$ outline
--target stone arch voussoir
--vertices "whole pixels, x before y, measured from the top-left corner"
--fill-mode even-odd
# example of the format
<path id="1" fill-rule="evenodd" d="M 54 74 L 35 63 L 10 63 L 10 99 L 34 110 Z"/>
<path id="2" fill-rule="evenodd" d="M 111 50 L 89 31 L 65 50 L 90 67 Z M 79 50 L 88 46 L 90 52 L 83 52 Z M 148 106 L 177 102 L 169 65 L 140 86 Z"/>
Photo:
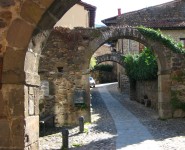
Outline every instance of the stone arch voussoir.
<path id="1" fill-rule="evenodd" d="M 110 61 L 115 62 L 119 64 L 123 67 L 125 66 L 125 65 L 123 61 L 122 55 L 118 53 L 110 53 L 112 54 L 107 54 L 99 56 L 96 57 L 96 63 L 99 64 L 103 62 Z"/>

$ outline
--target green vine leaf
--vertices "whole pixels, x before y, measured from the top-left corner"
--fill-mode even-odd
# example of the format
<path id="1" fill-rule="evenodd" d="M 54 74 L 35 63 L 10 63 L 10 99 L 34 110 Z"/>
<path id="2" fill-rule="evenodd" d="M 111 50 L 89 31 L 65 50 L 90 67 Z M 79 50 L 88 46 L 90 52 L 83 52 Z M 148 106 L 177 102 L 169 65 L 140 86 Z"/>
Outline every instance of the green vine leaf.
<path id="1" fill-rule="evenodd" d="M 150 28 L 146 28 L 142 26 L 138 27 L 137 28 L 141 34 L 142 34 L 153 40 L 162 42 L 165 46 L 169 48 L 175 53 L 179 53 L 185 55 L 185 49 L 183 48 L 183 44 L 181 42 L 177 43 L 173 38 L 169 36 L 165 36 L 160 30 L 155 30 Z"/>

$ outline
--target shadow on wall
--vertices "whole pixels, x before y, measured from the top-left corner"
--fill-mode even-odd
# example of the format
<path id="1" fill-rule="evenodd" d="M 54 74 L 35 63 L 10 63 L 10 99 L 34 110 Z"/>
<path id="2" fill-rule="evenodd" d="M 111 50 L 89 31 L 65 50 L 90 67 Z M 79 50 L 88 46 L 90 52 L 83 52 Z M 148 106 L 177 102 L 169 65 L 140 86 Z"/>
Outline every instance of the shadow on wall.
<path id="1" fill-rule="evenodd" d="M 93 78 L 95 79 L 96 83 L 96 84 L 107 83 L 113 82 L 117 82 L 117 78 L 114 74 L 113 72 L 101 71 L 97 70 L 95 71 L 91 71 L 91 73 L 90 73 Z"/>

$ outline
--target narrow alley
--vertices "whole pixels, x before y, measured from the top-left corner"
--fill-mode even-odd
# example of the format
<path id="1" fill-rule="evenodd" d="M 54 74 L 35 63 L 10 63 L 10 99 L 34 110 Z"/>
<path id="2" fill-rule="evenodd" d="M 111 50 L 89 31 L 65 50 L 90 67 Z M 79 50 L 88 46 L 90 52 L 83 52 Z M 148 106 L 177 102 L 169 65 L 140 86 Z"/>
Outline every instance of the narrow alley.
<path id="1" fill-rule="evenodd" d="M 185 119 L 177 119 L 161 120 L 155 111 L 140 104 L 134 101 L 130 101 L 127 95 L 122 94 L 118 92 L 117 87 L 117 83 L 110 84 L 103 84 L 99 85 L 91 90 L 92 100 L 91 98 L 92 109 L 91 114 L 92 123 L 86 123 L 84 133 L 79 133 L 79 127 L 69 127 L 69 149 L 78 150 L 137 150 L 146 150 L 151 149 L 160 150 L 167 150 L 171 149 L 176 150 L 180 150 L 184 149 L 185 145 Z M 54 150 L 61 149 L 62 145 L 62 136 L 61 132 L 62 128 L 53 128 L 55 129 L 50 129 L 46 132 L 45 136 L 40 137 L 40 150 Z"/>

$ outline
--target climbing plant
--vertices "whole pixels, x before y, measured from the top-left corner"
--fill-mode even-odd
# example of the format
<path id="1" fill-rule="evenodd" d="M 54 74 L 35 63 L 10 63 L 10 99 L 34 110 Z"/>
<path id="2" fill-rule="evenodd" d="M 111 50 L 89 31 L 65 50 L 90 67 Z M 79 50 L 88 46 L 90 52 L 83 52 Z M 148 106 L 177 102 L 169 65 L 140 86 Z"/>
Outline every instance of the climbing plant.
<path id="1" fill-rule="evenodd" d="M 160 30 L 155 30 L 150 28 L 146 28 L 142 26 L 141 27 L 137 27 L 137 28 L 141 34 L 145 35 L 143 36 L 147 36 L 147 37 L 152 39 L 153 40 L 159 41 L 162 42 L 165 46 L 170 48 L 174 53 L 180 53 L 185 55 L 185 48 L 184 50 L 183 45 L 180 41 L 178 44 L 175 40 L 174 42 L 174 39 L 169 36 L 165 36 Z"/>
<path id="2" fill-rule="evenodd" d="M 135 54 L 133 55 L 129 54 L 123 57 L 123 62 L 124 60 L 126 72 L 128 76 L 132 81 L 137 80 L 137 81 L 142 80 L 152 80 L 157 78 L 157 70 L 158 70 L 156 58 L 153 54 L 149 48 L 144 48 L 144 50 L 139 54 Z"/>

